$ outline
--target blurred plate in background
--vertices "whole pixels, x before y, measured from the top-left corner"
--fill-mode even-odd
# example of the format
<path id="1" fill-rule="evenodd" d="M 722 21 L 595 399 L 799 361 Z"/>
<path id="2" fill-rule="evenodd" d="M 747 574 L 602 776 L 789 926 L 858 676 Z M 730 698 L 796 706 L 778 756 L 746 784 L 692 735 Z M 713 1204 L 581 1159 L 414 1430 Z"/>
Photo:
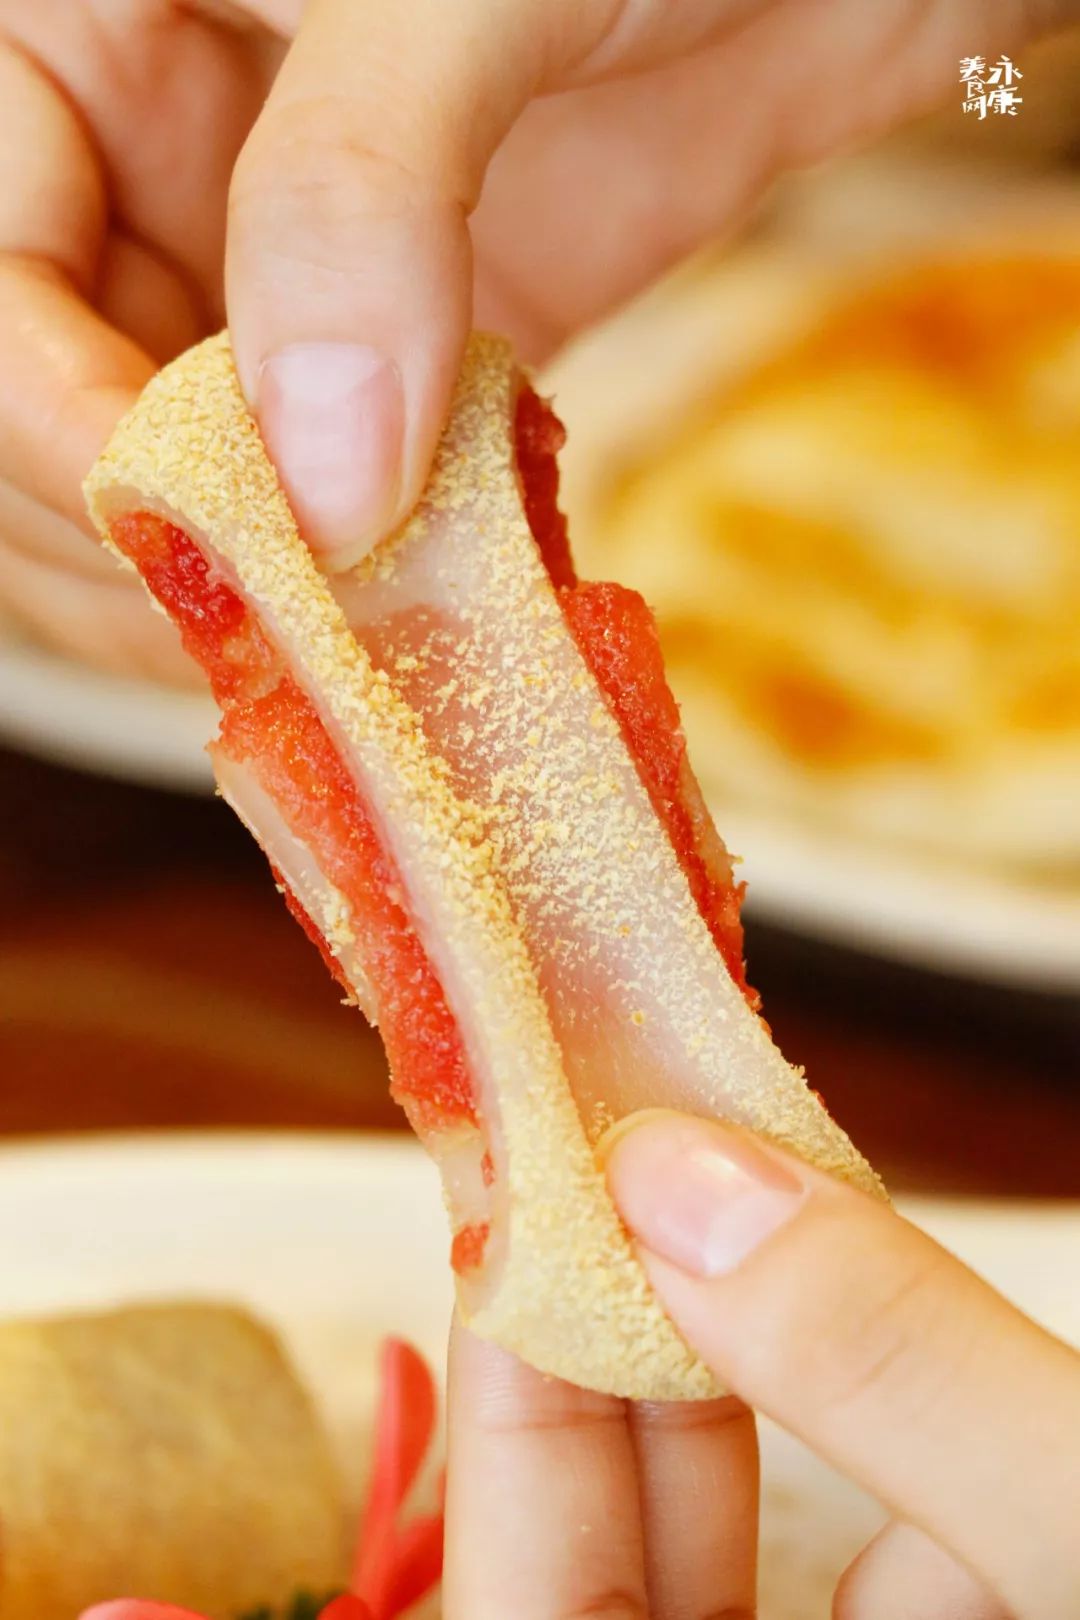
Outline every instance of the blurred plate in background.
<path id="1" fill-rule="evenodd" d="M 935 971 L 1052 993 L 1069 994 L 1080 990 L 1080 887 L 1049 886 L 997 871 L 951 866 L 943 859 L 905 849 L 895 849 L 721 805 L 712 806 L 727 845 L 744 858 L 738 873 L 748 882 L 747 914 L 788 930 Z"/>
<path id="2" fill-rule="evenodd" d="M 9 744 L 54 762 L 117 778 L 180 791 L 210 792 L 214 782 L 204 746 L 216 731 L 218 710 L 206 694 L 109 674 L 79 664 L 32 644 L 0 619 L 0 737 Z"/>

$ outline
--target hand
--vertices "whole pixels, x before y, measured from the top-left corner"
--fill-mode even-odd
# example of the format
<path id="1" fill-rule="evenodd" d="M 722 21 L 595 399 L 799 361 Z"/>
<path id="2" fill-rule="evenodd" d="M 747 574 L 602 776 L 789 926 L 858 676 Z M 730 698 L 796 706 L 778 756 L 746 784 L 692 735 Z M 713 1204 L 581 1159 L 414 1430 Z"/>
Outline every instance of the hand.
<path id="1" fill-rule="evenodd" d="M 49 639 L 98 663 L 176 678 L 189 671 L 170 626 L 146 613 L 140 591 L 88 542 L 79 482 L 122 411 L 157 366 L 228 317 L 243 383 L 311 543 L 333 569 L 354 561 L 411 506 L 422 486 L 470 323 L 507 329 L 534 360 L 742 212 L 775 173 L 882 129 L 954 88 L 961 54 L 1006 49 L 1073 11 L 1077 0 L 690 0 L 52 0 L 0 0 L 0 598 Z"/>
<path id="2" fill-rule="evenodd" d="M 1073 1620 L 1080 1613 L 1079 1478 L 1080 1358 L 1017 1312 L 966 1268 L 886 1207 L 736 1130 L 659 1112 L 633 1117 L 612 1133 L 608 1182 L 655 1289 L 689 1343 L 737 1395 L 699 1405 L 633 1406 L 547 1379 L 458 1328 L 451 1347 L 445 1620 L 566 1620 L 587 1615 L 612 1620 L 751 1620 L 755 1603 L 758 1473 L 754 1421 L 746 1401 L 770 1415 L 886 1504 L 894 1518 L 842 1577 L 833 1620 Z"/>

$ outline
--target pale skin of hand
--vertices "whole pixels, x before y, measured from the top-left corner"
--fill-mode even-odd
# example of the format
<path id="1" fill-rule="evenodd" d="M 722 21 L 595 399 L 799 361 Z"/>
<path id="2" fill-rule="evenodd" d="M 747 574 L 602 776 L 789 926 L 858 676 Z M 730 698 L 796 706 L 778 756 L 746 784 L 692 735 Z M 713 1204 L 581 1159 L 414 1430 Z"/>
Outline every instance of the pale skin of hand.
<path id="1" fill-rule="evenodd" d="M 971 1272 L 884 1205 L 729 1127 L 655 1112 L 617 1128 L 606 1155 L 608 1183 L 654 1288 L 687 1341 L 737 1395 L 703 1403 L 636 1406 L 546 1378 L 457 1326 L 451 1346 L 446 1561 L 443 1614 L 457 1620 L 753 1620 L 757 1574 L 758 1456 L 752 1403 L 884 1503 L 893 1518 L 839 1579 L 832 1612 L 836 1620 L 1070 1620 L 1080 1614 L 1080 1357 L 1012 1308 Z"/>
<path id="2" fill-rule="evenodd" d="M 159 364 L 229 320 L 243 384 L 313 547 L 333 570 L 356 558 L 412 504 L 422 484 L 470 324 L 507 330 L 530 360 L 542 360 L 567 334 L 618 302 L 704 238 L 733 225 L 774 175 L 872 135 L 948 93 L 961 55 L 1012 49 L 1069 14 L 1062 0 L 603 0 L 165 0 L 0 0 L 0 601 L 65 651 L 120 670 L 193 680 L 170 626 L 146 612 L 140 593 L 89 540 L 79 483 L 118 417 Z"/>

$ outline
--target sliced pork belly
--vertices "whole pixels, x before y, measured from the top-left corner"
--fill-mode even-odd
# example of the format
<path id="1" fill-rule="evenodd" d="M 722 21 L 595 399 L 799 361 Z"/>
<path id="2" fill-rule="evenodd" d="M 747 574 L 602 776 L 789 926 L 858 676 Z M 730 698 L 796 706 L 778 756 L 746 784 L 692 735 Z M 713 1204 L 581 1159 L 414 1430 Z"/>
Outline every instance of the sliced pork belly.
<path id="1" fill-rule="evenodd" d="M 209 676 L 223 719 L 211 752 L 221 789 L 264 847 L 279 883 L 335 974 L 384 1034 L 396 1095 L 443 1172 L 462 1310 L 475 1328 L 558 1375 L 632 1398 L 701 1397 L 715 1388 L 654 1301 L 595 1166 L 592 1147 L 602 1130 L 631 1110 L 661 1104 L 736 1119 L 874 1193 L 878 1180 L 768 1037 L 743 974 L 739 895 L 729 860 L 696 789 L 647 607 L 630 591 L 577 583 L 556 502 L 559 425 L 525 382 L 504 342 L 474 336 L 428 487 L 409 521 L 350 576 L 327 581 L 304 545 L 241 397 L 225 339 L 214 339 L 173 363 L 150 385 L 87 482 L 91 510 L 105 538 L 137 569 Z"/>

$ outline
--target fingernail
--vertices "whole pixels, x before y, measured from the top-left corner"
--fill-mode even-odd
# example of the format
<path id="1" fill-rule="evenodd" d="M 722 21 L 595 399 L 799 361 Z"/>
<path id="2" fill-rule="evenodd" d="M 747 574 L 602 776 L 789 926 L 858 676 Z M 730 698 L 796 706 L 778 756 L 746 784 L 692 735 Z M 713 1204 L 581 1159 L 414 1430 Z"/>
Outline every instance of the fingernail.
<path id="1" fill-rule="evenodd" d="M 290 345 L 271 356 L 261 366 L 258 384 L 258 418 L 266 443 L 305 539 L 330 571 L 339 571 L 355 565 L 383 537 L 393 523 L 400 484 L 405 404 L 398 367 L 378 350 L 366 345 L 323 342 Z"/>
<path id="2" fill-rule="evenodd" d="M 694 1276 L 709 1278 L 729 1273 L 798 1211 L 808 1192 L 789 1168 L 760 1149 L 750 1138 L 705 1121 L 653 1112 L 624 1121 L 607 1148 L 606 1167 L 609 1190 L 627 1227 L 642 1246 Z"/>

